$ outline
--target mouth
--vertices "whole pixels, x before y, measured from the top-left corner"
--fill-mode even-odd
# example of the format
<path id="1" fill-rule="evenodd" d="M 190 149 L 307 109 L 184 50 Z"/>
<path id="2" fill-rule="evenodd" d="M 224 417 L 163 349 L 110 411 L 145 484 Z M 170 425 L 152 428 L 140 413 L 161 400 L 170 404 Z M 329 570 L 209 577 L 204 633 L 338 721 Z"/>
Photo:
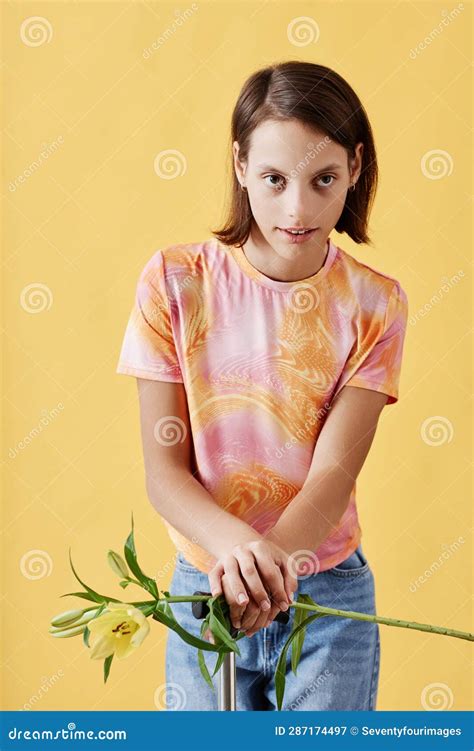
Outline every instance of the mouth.
<path id="1" fill-rule="evenodd" d="M 303 242 L 307 240 L 314 235 L 318 228 L 277 228 L 284 236 L 288 238 L 293 242 Z"/>

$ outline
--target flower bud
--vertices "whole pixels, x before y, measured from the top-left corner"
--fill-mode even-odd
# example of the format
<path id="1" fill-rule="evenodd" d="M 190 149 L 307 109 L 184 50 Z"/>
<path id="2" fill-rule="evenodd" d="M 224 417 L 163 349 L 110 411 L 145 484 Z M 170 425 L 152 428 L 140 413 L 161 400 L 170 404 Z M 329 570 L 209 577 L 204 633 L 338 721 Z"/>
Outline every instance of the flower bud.
<path id="1" fill-rule="evenodd" d="M 65 629 L 54 629 L 50 628 L 49 631 L 53 637 L 66 638 L 74 636 L 80 634 L 84 632 L 87 624 L 83 624 L 81 625 L 75 626 L 71 628 Z"/>
<path id="2" fill-rule="evenodd" d="M 117 553 L 111 550 L 110 549 L 107 555 L 108 562 L 113 571 L 121 578 L 125 578 L 129 577 L 129 573 L 128 568 L 126 563 L 121 556 Z"/>
<path id="3" fill-rule="evenodd" d="M 84 609 L 78 609 L 66 611 L 53 618 L 51 621 L 51 625 L 54 627 L 58 627 L 67 626 L 74 624 L 79 618 L 81 618 L 85 611 Z"/>
<path id="4" fill-rule="evenodd" d="M 57 617 L 52 620 L 50 630 L 51 633 L 67 630 L 73 627 L 85 625 L 97 614 L 99 607 L 73 611 L 68 611 Z M 74 614 L 75 612 L 76 616 L 68 619 L 65 618 L 69 614 Z"/>

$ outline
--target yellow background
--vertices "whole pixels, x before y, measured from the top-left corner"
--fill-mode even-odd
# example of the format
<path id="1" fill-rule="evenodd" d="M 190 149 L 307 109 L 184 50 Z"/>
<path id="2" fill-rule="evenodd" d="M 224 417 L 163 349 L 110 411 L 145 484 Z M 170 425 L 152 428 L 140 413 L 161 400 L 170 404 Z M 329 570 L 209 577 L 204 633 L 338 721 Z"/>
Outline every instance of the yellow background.
<path id="1" fill-rule="evenodd" d="M 381 178 L 370 227 L 375 247 L 360 247 L 333 231 L 333 240 L 357 258 L 398 279 L 408 294 L 411 318 L 407 331 L 399 404 L 384 409 L 375 441 L 358 482 L 358 505 L 363 531 L 363 546 L 376 578 L 378 614 L 472 631 L 471 595 L 471 308 L 470 269 L 471 153 L 470 42 L 471 7 L 467 3 L 444 27 L 441 22 L 456 4 L 403 2 L 204 2 L 147 57 L 143 54 L 191 4 L 146 2 L 11 2 L 2 3 L 3 181 L 4 400 L 2 552 L 3 578 L 2 690 L 4 710 L 150 710 L 163 708 L 165 629 L 156 622 L 139 652 L 123 661 L 114 659 L 108 684 L 103 684 L 102 661 L 91 661 L 80 637 L 60 641 L 47 635 L 51 616 L 87 602 L 60 594 L 81 589 L 69 566 L 68 548 L 80 576 L 93 588 L 117 598 L 124 594 L 105 559 L 108 548 L 122 552 L 134 511 L 138 557 L 144 569 L 168 588 L 175 552 L 145 492 L 135 381 L 114 372 L 140 269 L 156 249 L 175 242 L 205 240 L 223 216 L 230 114 L 246 76 L 271 62 L 294 59 L 323 63 L 343 75 L 362 98 L 375 132 Z M 428 699 L 436 709 L 437 683 L 444 709 L 472 709 L 469 668 L 473 644 L 456 639 L 381 626 L 382 654 L 378 710 L 421 710 Z M 176 179 L 160 179 L 154 168 L 155 156 L 166 149 L 177 149 L 185 156 L 186 172 Z M 21 25 L 34 15 L 46 18 L 53 36 L 37 46 L 23 41 Z M 302 15 L 320 35 L 301 46 L 288 39 L 287 26 Z M 432 150 L 444 152 L 425 171 L 421 160 Z M 142 591 L 132 585 L 125 591 L 130 599 L 142 599 Z M 444 280 L 456 274 L 458 280 L 440 293 Z M 424 583 L 412 586 L 428 570 Z"/>

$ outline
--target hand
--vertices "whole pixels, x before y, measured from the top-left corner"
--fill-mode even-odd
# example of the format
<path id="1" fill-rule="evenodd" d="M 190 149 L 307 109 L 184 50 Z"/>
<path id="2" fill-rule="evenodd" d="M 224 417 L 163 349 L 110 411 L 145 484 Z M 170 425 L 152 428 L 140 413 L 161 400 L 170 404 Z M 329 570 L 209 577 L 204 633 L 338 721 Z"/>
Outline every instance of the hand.
<path id="1" fill-rule="evenodd" d="M 226 576 L 224 596 L 229 605 L 231 621 L 236 628 L 251 598 L 263 613 L 266 623 L 273 612 L 273 617 L 281 610 L 287 610 L 298 584 L 297 580 L 292 572 L 293 568 L 289 566 L 289 555 L 274 542 L 261 538 L 233 546 L 230 552 L 221 556 L 208 574 L 210 587 L 213 596 L 223 593 L 223 580 Z M 259 621 L 264 621 L 263 614 Z"/>
<path id="2" fill-rule="evenodd" d="M 271 610 L 266 612 L 261 610 L 256 601 L 250 596 L 249 601 L 240 620 L 231 616 L 232 624 L 235 628 L 241 631 L 245 631 L 247 636 L 251 637 L 261 628 L 269 625 L 277 614 L 281 609 L 273 603 Z M 232 599 L 232 592 L 226 575 L 224 574 L 221 580 L 225 599 L 228 601 Z M 209 629 L 207 629 L 204 635 L 206 639 L 214 643 L 214 639 Z"/>
<path id="3" fill-rule="evenodd" d="M 245 610 L 241 619 L 241 625 L 240 630 L 245 632 L 247 637 L 251 637 L 259 630 L 263 627 L 267 627 L 274 619 L 281 610 L 277 605 L 273 604 L 271 610 L 265 613 L 262 612 L 253 598 L 250 598 L 249 604 Z"/>

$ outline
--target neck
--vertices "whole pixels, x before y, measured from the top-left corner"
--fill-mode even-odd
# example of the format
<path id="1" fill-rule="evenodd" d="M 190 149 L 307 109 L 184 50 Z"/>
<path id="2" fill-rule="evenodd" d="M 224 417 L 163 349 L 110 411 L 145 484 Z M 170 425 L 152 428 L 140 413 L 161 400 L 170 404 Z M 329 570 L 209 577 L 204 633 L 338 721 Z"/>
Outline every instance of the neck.
<path id="1" fill-rule="evenodd" d="M 242 247 L 247 259 L 255 268 L 266 276 L 276 281 L 282 281 L 295 282 L 303 280 L 317 273 L 324 264 L 329 247 L 328 238 L 323 237 L 309 241 L 300 245 L 289 244 L 281 250 L 282 246 L 286 241 L 281 239 L 277 251 L 269 244 L 258 229 L 252 230 L 248 239 Z"/>

